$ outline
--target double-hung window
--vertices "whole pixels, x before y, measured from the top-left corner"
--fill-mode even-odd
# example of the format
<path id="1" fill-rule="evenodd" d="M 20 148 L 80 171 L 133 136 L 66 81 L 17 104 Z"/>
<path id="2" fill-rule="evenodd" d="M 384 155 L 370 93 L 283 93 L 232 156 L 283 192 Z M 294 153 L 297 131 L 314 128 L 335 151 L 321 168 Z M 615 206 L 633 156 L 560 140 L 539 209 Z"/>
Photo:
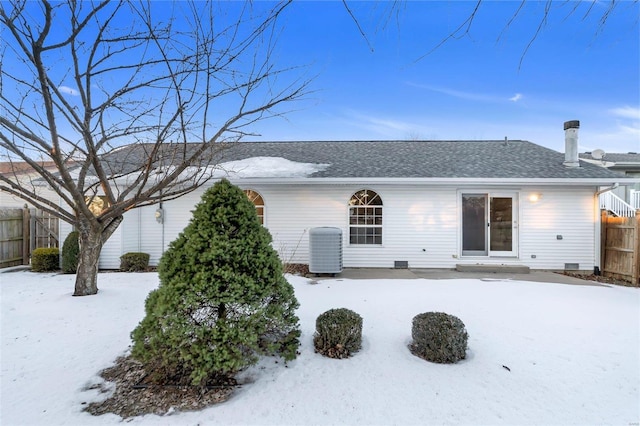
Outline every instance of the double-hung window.
<path id="1" fill-rule="evenodd" d="M 351 245 L 382 245 L 382 218 L 383 204 L 379 195 L 375 192 L 370 190 L 364 189 L 353 194 L 349 202 L 349 240 Z"/>

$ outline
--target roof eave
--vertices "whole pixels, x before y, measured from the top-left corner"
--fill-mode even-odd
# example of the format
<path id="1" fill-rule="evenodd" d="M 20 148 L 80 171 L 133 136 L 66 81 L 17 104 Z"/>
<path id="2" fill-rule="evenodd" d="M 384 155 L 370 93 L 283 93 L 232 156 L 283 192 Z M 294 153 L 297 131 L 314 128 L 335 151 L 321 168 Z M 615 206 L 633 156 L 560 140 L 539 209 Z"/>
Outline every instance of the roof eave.
<path id="1" fill-rule="evenodd" d="M 283 177 L 277 178 L 269 177 L 261 178 L 254 177 L 250 178 L 238 178 L 228 179 L 233 183 L 254 184 L 362 184 L 423 184 L 449 186 L 453 185 L 480 186 L 522 185 L 531 186 L 604 186 L 617 184 L 621 185 L 640 183 L 640 178 L 626 178 L 622 177 L 602 178 L 584 178 L 580 179 L 572 178 L 342 178 L 308 177 L 300 178 Z"/>

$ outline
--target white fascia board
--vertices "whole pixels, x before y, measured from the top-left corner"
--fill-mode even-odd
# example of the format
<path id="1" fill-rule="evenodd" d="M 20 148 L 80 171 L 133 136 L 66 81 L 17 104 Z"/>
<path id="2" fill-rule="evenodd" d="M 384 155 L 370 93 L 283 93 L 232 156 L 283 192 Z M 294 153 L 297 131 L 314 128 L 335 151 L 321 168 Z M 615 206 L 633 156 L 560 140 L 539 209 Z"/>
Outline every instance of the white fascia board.
<path id="1" fill-rule="evenodd" d="M 582 179 L 560 178 L 553 179 L 537 178 L 500 179 L 494 178 L 256 178 L 230 179 L 231 183 L 244 185 L 261 184 L 286 185 L 297 184 L 313 185 L 318 184 L 334 184 L 338 185 L 355 184 L 374 184 L 378 185 L 411 184 L 423 184 L 445 186 L 455 186 L 459 185 L 472 186 L 501 186 L 508 185 L 531 186 L 558 186 L 562 187 L 593 186 L 609 186 L 617 183 L 621 185 L 640 183 L 640 178 L 598 178 Z"/>

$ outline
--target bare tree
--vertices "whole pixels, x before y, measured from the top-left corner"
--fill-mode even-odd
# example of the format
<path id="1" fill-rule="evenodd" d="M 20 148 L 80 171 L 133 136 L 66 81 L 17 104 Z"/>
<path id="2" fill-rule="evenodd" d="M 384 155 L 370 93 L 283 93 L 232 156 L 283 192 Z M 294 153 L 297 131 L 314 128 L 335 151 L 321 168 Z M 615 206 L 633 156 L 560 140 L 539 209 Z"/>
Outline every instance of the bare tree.
<path id="1" fill-rule="evenodd" d="M 305 95 L 309 82 L 298 68 L 276 68 L 271 57 L 278 35 L 278 18 L 290 2 L 259 4 L 239 2 L 127 2 L 69 0 L 65 2 L 14 0 L 0 4 L 4 43 L 0 59 L 0 153 L 10 161 L 27 162 L 37 173 L 41 182 L 51 187 L 60 198 L 59 204 L 39 194 L 36 185 L 28 185 L 9 176 L 0 176 L 0 189 L 23 199 L 73 225 L 78 230 L 81 249 L 74 296 L 97 294 L 98 259 L 103 245 L 122 222 L 125 211 L 185 195 L 211 178 L 212 167 L 223 148 L 245 136 L 252 123 L 283 112 L 278 108 Z M 45 161 L 54 161 L 57 171 L 43 166 Z M 126 156 L 117 148 L 127 145 Z"/>
<path id="2" fill-rule="evenodd" d="M 536 1 L 539 5 L 533 16 L 524 10 L 527 3 L 531 4 L 534 0 L 520 0 L 511 2 L 506 2 L 502 6 L 511 8 L 511 15 L 505 22 L 495 22 L 496 27 L 503 28 L 497 40 L 498 42 L 513 27 L 520 25 L 530 26 L 530 35 L 525 41 L 519 63 L 521 69 L 524 60 L 531 47 L 548 26 L 550 19 L 558 17 L 565 20 L 571 17 L 576 17 L 593 25 L 594 38 L 600 33 L 614 14 L 631 14 L 636 17 L 636 25 L 638 24 L 637 7 L 639 0 L 622 1 L 618 0 L 579 0 L 575 1 L 557 0 L 548 0 Z M 434 46 L 425 45 L 424 51 L 413 62 L 419 62 L 434 52 L 453 41 L 471 36 L 474 25 L 479 17 L 485 10 L 487 5 L 494 2 L 486 0 L 473 0 L 467 2 L 469 7 L 469 13 L 463 15 L 460 22 Z M 379 21 L 376 31 L 385 29 L 393 21 L 399 28 L 402 15 L 410 11 L 411 3 L 405 0 L 394 0 L 387 2 L 380 2 L 383 7 L 378 8 L 377 14 Z M 354 3 L 347 0 L 342 0 L 345 10 L 352 19 L 358 32 L 366 43 L 369 50 L 374 51 L 372 43 L 363 27 L 361 18 L 353 11 L 349 4 Z M 527 23 L 517 22 L 524 17 Z M 365 10 L 370 11 L 371 7 L 360 7 Z"/>
<path id="3" fill-rule="evenodd" d="M 549 19 L 553 16 L 558 15 L 565 19 L 578 14 L 583 21 L 588 17 L 593 16 L 597 17 L 597 26 L 594 30 L 594 35 L 600 32 L 614 12 L 629 13 L 634 13 L 638 0 L 627 1 L 627 8 L 623 9 L 619 0 L 591 1 L 580 0 L 573 2 L 567 2 L 563 0 L 544 0 L 538 14 L 534 17 L 532 31 L 520 58 L 519 68 L 521 68 L 525 57 L 532 46 L 548 24 Z M 421 60 L 453 39 L 460 39 L 470 35 L 474 22 L 484 6 L 488 3 L 487 0 L 474 0 L 473 8 L 467 17 L 450 33 L 435 46 L 416 60 Z M 513 3 L 512 15 L 506 22 L 502 23 L 502 31 L 498 40 L 513 26 L 518 22 L 527 1 L 531 4 L 531 0 L 521 0 Z"/>

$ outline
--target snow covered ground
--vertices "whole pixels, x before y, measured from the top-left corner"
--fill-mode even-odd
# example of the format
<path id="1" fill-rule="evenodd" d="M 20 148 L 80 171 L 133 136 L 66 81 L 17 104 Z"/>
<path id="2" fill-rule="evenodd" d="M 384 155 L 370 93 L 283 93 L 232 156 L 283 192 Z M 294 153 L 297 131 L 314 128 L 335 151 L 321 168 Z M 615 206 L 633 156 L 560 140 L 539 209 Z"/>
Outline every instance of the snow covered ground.
<path id="1" fill-rule="evenodd" d="M 581 286 L 513 281 L 449 280 L 324 280 L 314 285 L 304 278 L 290 277 L 302 307 L 298 310 L 302 331 L 301 355 L 287 366 L 268 358 L 244 374 L 252 382 L 242 386 L 228 402 L 200 411 L 134 418 L 128 423 L 150 425 L 273 425 L 338 424 L 361 425 L 492 424 L 606 424 L 637 425 L 640 420 L 640 290 L 632 288 Z M 0 425 L 92 425 L 121 423 L 116 415 L 94 417 L 81 411 L 83 402 L 96 400 L 97 394 L 82 389 L 100 380 L 96 374 L 129 348 L 129 334 L 144 314 L 144 298 L 158 283 L 157 274 L 104 273 L 99 276 L 100 293 L 93 297 L 71 298 L 74 276 L 17 272 L 0 274 L 1 320 L 1 384 Z M 467 359 L 455 365 L 436 365 L 413 356 L 408 349 L 413 315 L 429 311 L 442 311 L 458 316 L 466 325 L 470 337 Z M 358 312 L 364 318 L 363 349 L 348 360 L 327 359 L 313 352 L 312 338 L 316 317 L 325 310 L 343 306 Z"/>

